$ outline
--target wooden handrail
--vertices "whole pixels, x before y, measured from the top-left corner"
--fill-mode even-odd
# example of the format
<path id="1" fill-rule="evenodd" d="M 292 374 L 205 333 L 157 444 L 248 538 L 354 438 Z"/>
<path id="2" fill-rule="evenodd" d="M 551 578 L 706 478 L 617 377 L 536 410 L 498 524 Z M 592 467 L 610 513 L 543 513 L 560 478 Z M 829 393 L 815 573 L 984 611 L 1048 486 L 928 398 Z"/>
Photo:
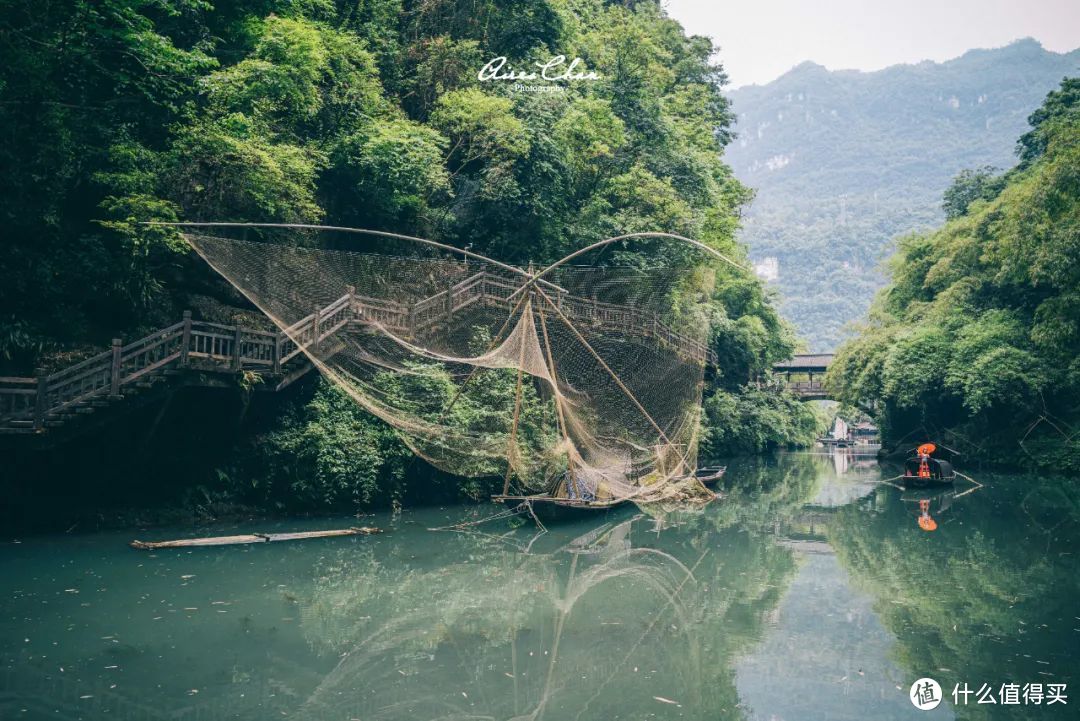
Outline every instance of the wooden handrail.
<path id="1" fill-rule="evenodd" d="M 520 287 L 483 271 L 466 278 L 440 292 L 409 305 L 356 294 L 353 290 L 278 332 L 192 320 L 189 314 L 181 321 L 125 345 L 118 342 L 113 349 L 101 352 L 50 374 L 33 377 L 0 377 L 0 422 L 31 417 L 36 428 L 41 427 L 45 417 L 94 397 L 120 393 L 124 387 L 153 372 L 170 367 L 186 367 L 196 360 L 201 368 L 228 372 L 254 366 L 280 374 L 285 364 L 353 323 L 378 324 L 411 334 L 430 324 L 448 320 L 447 306 L 452 314 L 474 302 L 512 303 L 512 297 L 498 292 Z M 567 318 L 612 330 L 652 338 L 690 356 L 696 362 L 715 363 L 715 353 L 703 343 L 672 330 L 654 314 L 629 306 L 623 306 L 577 297 L 559 288 L 555 301 Z"/>

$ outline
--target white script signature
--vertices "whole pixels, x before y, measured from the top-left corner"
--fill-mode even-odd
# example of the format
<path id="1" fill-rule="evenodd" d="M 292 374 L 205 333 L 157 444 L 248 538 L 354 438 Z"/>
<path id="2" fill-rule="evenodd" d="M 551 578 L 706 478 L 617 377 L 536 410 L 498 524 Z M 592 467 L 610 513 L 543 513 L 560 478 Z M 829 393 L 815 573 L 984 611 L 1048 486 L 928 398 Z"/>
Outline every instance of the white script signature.
<path id="1" fill-rule="evenodd" d="M 534 65 L 539 69 L 539 73 L 530 71 L 518 71 L 507 65 L 507 59 L 504 55 L 494 58 L 481 69 L 477 76 L 479 81 L 502 80 L 518 81 L 543 79 L 549 81 L 558 81 L 599 80 L 601 76 L 597 72 L 579 70 L 578 66 L 584 62 L 580 58 L 576 57 L 568 63 L 566 57 L 562 55 L 557 55 L 544 62 L 535 62 Z"/>

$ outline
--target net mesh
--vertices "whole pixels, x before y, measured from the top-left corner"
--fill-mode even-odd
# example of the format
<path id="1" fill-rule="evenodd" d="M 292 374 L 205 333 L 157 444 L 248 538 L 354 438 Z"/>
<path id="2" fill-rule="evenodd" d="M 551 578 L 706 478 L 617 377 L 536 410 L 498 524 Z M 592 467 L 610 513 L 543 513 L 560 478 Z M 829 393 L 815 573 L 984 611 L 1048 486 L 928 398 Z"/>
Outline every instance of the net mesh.
<path id="1" fill-rule="evenodd" d="M 642 502 L 706 496 L 694 478 L 706 347 L 707 309 L 691 300 L 704 294 L 688 292 L 688 284 L 701 284 L 701 271 L 559 266 L 535 280 L 535 269 L 519 269 L 479 257 L 462 257 L 440 248 L 402 241 L 375 240 L 376 252 L 337 251 L 332 233 L 278 230 L 255 241 L 228 237 L 228 230 L 185 234 L 198 254 L 269 317 L 286 336 L 278 360 L 284 364 L 301 354 L 366 410 L 396 428 L 410 449 L 439 469 L 461 476 L 503 476 L 505 493 L 548 496 L 585 502 L 630 499 Z"/>

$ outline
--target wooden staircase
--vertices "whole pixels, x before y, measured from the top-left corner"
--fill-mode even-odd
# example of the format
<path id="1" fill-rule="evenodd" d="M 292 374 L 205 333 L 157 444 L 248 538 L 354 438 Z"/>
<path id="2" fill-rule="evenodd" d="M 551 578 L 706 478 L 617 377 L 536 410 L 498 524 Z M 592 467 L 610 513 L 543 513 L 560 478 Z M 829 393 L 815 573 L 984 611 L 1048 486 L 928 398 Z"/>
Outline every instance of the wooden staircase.
<path id="1" fill-rule="evenodd" d="M 238 374 L 246 372 L 258 375 L 261 381 L 256 387 L 280 391 L 313 368 L 303 353 L 303 343 L 315 342 L 311 315 L 306 326 L 300 323 L 294 331 L 299 344 L 286 334 L 192 320 L 190 312 L 185 312 L 182 321 L 129 344 L 115 338 L 110 349 L 54 373 L 39 372 L 35 377 L 0 377 L 0 434 L 41 434 L 83 423 L 89 417 L 108 415 L 111 408 L 153 395 L 152 391 L 175 385 L 236 386 Z M 320 342 L 338 330 L 328 323 L 326 332 L 318 334 Z"/>
<path id="2" fill-rule="evenodd" d="M 0 434 L 41 434 L 82 423 L 88 417 L 101 416 L 116 405 L 149 396 L 155 387 L 172 385 L 235 386 L 240 373 L 252 373 L 260 379 L 256 388 L 277 391 L 286 387 L 313 369 L 305 350 L 314 345 L 333 342 L 338 331 L 355 326 L 378 326 L 412 339 L 435 324 L 450 322 L 455 314 L 470 305 L 514 306 L 519 284 L 490 273 L 477 273 L 437 294 L 409 306 L 359 294 L 349 285 L 345 294 L 281 331 L 274 332 L 193 320 L 188 310 L 181 321 L 128 344 L 114 338 L 110 349 L 53 373 L 40 372 L 34 377 L 0 377 Z M 629 306 L 621 306 L 578 297 L 547 283 L 558 311 L 575 323 L 602 329 L 614 335 L 642 337 L 670 348 L 688 360 L 703 364 L 716 363 L 715 354 L 707 346 L 668 327 L 654 314 Z"/>

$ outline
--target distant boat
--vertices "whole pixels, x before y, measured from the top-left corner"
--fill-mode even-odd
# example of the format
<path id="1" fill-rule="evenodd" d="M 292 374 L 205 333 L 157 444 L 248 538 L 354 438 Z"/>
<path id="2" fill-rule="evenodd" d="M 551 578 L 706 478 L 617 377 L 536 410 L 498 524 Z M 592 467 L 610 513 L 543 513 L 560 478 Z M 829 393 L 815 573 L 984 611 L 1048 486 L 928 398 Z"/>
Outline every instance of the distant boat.
<path id="1" fill-rule="evenodd" d="M 913 455 L 905 460 L 905 470 L 901 479 L 905 486 L 915 487 L 952 484 L 956 478 L 956 473 L 951 462 L 936 456 L 940 451 L 934 443 L 924 443 L 913 450 Z"/>

